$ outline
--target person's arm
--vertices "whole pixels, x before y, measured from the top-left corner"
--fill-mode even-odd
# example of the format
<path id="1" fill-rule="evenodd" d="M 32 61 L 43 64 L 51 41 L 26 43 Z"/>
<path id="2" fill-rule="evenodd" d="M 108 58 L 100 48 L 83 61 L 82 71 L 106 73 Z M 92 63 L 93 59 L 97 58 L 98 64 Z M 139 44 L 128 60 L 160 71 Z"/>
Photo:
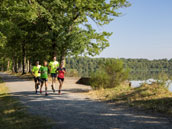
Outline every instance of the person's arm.
<path id="1" fill-rule="evenodd" d="M 57 68 L 55 72 L 58 73 L 59 68 Z"/>
<path id="2" fill-rule="evenodd" d="M 47 74 L 49 74 L 49 70 L 47 66 Z"/>
<path id="3" fill-rule="evenodd" d="M 55 69 L 56 69 L 55 73 L 59 72 L 58 71 L 59 65 L 59 63 L 57 64 Z"/>
<path id="4" fill-rule="evenodd" d="M 51 61 L 48 66 L 49 71 L 51 72 Z"/>
<path id="5" fill-rule="evenodd" d="M 33 66 L 31 74 L 34 76 L 34 71 L 35 71 Z"/>
<path id="6" fill-rule="evenodd" d="M 40 65 L 38 72 L 39 74 L 40 72 L 40 70 L 42 66 Z"/>
<path id="7" fill-rule="evenodd" d="M 38 72 L 39 73 L 41 73 L 41 66 Z"/>

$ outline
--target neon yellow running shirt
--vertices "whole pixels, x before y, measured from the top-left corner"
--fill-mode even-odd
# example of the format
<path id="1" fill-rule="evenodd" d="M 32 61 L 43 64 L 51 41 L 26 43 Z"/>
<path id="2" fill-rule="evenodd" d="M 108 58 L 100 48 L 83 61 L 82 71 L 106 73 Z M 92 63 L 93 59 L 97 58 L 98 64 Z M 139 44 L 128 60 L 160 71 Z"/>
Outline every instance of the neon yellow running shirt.
<path id="1" fill-rule="evenodd" d="M 51 61 L 49 64 L 50 69 L 50 73 L 56 73 L 56 70 L 59 66 L 59 62 L 57 61 Z"/>
<path id="2" fill-rule="evenodd" d="M 40 77 L 39 68 L 40 70 L 41 65 L 37 65 L 39 66 L 34 66 L 32 69 L 32 71 L 35 77 Z"/>

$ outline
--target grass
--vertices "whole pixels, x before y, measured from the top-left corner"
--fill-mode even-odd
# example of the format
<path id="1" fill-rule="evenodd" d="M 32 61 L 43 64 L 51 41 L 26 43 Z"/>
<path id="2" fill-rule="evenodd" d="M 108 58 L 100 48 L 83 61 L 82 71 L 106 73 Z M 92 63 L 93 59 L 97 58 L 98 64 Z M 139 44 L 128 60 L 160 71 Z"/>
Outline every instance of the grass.
<path id="1" fill-rule="evenodd" d="M 48 129 L 52 127 L 52 122 L 46 118 L 44 118 L 29 114 L 26 109 L 19 101 L 15 99 L 7 93 L 8 91 L 7 87 L 5 85 L 0 78 L 0 129 Z"/>
<path id="2" fill-rule="evenodd" d="M 136 88 L 131 88 L 127 85 L 122 85 L 114 88 L 108 89 L 103 89 L 92 91 L 90 93 L 94 98 L 99 99 L 105 101 L 110 101 L 120 103 L 125 103 L 138 108 L 142 109 L 146 109 L 165 114 L 172 115 L 172 93 L 166 88 L 162 86 L 155 83 L 150 85 L 146 84 L 145 84 L 140 87 Z"/>

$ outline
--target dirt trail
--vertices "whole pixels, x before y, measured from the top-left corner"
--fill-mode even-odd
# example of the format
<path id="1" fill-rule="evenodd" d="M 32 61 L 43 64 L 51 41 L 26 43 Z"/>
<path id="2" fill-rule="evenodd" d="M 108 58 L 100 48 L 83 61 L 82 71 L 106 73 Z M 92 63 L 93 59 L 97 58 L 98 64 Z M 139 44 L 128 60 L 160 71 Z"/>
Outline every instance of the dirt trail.
<path id="1" fill-rule="evenodd" d="M 62 93 L 62 95 L 57 95 L 57 93 L 52 93 L 49 83 L 49 96 L 39 95 L 34 94 L 33 85 L 34 85 L 33 81 L 23 80 L 13 76 L 4 73 L 0 73 L 0 75 L 6 83 L 9 89 L 12 96 L 18 97 L 22 103 L 28 107 L 29 112 L 38 115 L 46 117 L 52 119 L 54 122 L 54 129 L 172 129 L 172 123 L 167 118 L 152 114 L 134 110 L 125 106 L 119 105 L 111 105 L 93 100 L 89 99 L 83 92 L 91 89 L 87 86 L 75 84 L 76 80 L 74 79 L 67 78 L 65 81 Z M 56 88 L 57 90 L 57 85 Z"/>

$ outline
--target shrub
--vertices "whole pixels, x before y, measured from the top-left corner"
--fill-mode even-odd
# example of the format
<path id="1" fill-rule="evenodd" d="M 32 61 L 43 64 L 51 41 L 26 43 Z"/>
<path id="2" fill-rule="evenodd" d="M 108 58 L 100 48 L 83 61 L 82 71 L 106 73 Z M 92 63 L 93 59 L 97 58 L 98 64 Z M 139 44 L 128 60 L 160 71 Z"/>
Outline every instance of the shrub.
<path id="1" fill-rule="evenodd" d="M 101 67 L 94 73 L 92 73 L 90 82 L 92 87 L 95 89 L 104 88 L 112 88 L 117 86 L 121 84 L 120 83 L 127 79 L 128 77 L 129 70 L 124 68 L 124 65 L 122 61 L 118 59 L 114 59 L 116 60 L 109 60 L 105 61 L 105 63 L 101 65 Z"/>
<path id="2" fill-rule="evenodd" d="M 167 74 L 163 72 L 159 74 L 158 73 L 158 77 L 156 83 L 157 81 L 157 84 L 166 88 L 168 88 L 170 86 L 172 78 L 167 75 Z"/>

